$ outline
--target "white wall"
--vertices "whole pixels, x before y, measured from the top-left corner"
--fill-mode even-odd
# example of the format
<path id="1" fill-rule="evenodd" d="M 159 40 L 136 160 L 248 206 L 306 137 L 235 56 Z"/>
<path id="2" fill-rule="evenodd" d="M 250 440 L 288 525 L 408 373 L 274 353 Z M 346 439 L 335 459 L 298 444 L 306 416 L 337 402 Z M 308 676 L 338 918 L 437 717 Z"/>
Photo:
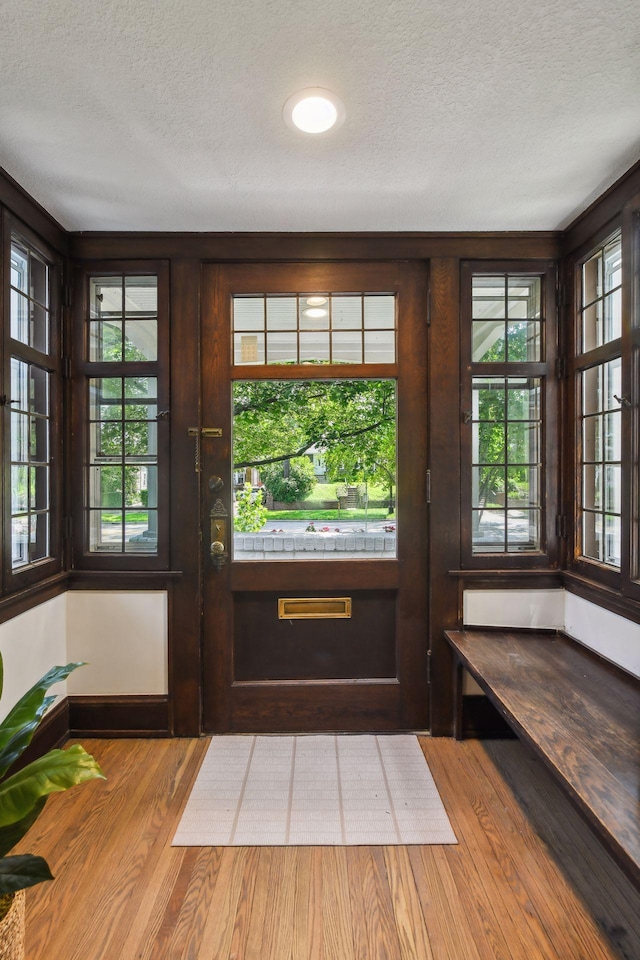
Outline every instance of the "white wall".
<path id="1" fill-rule="evenodd" d="M 70 591 L 31 609 L 0 625 L 0 645 L 4 666 L 4 690 L 0 706 L 0 717 L 4 717 L 20 696 L 53 666 L 73 661 L 86 661 L 86 665 L 75 671 L 67 681 L 52 688 L 52 694 L 94 695 L 163 694 L 168 693 L 168 600 L 166 591 Z"/>
<path id="2" fill-rule="evenodd" d="M 69 660 L 67 656 L 67 630 L 66 595 L 63 594 L 37 606 L 0 625 L 0 649 L 2 653 L 4 668 L 4 688 L 0 706 L 0 716 L 4 717 L 19 698 L 53 666 L 66 664 Z M 51 687 L 50 693 L 59 695 L 67 692 L 68 681 Z"/>
<path id="3" fill-rule="evenodd" d="M 576 595 L 566 592 L 565 599 L 565 632 L 583 644 L 635 676 L 640 678 L 640 625 L 626 619 Z"/>
<path id="4" fill-rule="evenodd" d="M 465 625 L 543 628 L 563 629 L 564 625 L 564 589 L 542 590 L 519 589 L 515 590 L 464 590 L 463 619 Z"/>
<path id="5" fill-rule="evenodd" d="M 88 664 L 69 678 L 68 686 L 69 693 L 75 695 L 166 694 L 168 690 L 168 600 L 166 591 L 69 591 L 67 595 L 67 653 L 70 660 L 85 660 Z"/>
<path id="6" fill-rule="evenodd" d="M 561 629 L 573 638 L 633 675 L 640 677 L 640 625 L 635 623 L 564 590 L 468 590 L 464 592 L 463 613 L 464 625 L 471 626 L 524 627 Z M 466 677 L 464 693 L 482 693 L 480 689 L 470 677 Z"/>

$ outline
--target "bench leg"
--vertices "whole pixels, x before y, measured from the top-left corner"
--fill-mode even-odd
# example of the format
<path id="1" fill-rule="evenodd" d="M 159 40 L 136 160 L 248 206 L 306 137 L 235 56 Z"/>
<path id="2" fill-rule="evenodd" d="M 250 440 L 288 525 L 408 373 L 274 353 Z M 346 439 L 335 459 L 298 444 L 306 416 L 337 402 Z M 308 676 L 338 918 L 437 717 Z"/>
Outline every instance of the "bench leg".
<path id="1" fill-rule="evenodd" d="M 454 672 L 454 736 L 456 740 L 463 740 L 462 717 L 463 693 L 463 668 L 462 663 L 457 657 Z"/>

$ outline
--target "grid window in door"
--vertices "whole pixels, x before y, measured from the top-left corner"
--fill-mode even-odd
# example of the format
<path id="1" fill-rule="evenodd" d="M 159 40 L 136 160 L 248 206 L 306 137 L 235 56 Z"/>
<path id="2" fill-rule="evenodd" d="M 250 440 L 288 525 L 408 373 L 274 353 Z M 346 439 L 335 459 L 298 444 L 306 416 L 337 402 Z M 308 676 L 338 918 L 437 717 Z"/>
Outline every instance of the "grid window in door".
<path id="1" fill-rule="evenodd" d="M 241 296 L 233 297 L 233 365 L 250 365 L 312 363 L 394 363 L 396 358 L 396 300 L 394 295 L 376 294 L 315 293 L 303 295 Z"/>
<path id="2" fill-rule="evenodd" d="M 309 560 L 392 559 L 396 558 L 397 426 L 397 387 L 395 379 L 243 380 L 233 382 L 234 560 Z"/>

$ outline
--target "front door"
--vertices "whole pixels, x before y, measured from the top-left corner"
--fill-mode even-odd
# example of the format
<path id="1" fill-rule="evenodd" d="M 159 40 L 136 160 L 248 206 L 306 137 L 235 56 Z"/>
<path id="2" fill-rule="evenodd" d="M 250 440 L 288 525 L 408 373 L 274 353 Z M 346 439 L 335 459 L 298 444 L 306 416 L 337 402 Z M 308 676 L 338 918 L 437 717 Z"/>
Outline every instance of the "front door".
<path id="1" fill-rule="evenodd" d="M 426 267 L 417 263 L 313 263 L 204 265 L 202 326 L 203 630 L 203 719 L 206 732 L 363 731 L 425 729 L 428 723 L 427 646 L 427 400 Z"/>

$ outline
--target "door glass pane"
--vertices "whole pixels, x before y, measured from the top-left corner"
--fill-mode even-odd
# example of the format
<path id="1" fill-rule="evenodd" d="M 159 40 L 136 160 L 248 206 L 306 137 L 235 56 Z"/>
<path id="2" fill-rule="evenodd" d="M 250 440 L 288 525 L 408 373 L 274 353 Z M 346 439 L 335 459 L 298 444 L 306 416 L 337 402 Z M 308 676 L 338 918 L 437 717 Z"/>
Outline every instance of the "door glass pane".
<path id="1" fill-rule="evenodd" d="M 395 355 L 395 336 L 394 331 L 370 330 L 365 330 L 364 339 L 364 353 L 365 363 L 388 363 L 393 362 Z"/>
<path id="2" fill-rule="evenodd" d="M 267 329 L 277 331 L 295 331 L 297 328 L 297 297 L 269 297 L 266 301 L 266 311 Z M 237 325 L 235 329 L 241 329 Z"/>
<path id="3" fill-rule="evenodd" d="M 233 383 L 233 461 L 234 516 L 233 560 L 290 560 L 389 559 L 396 558 L 396 385 L 394 380 L 342 380 L 240 381 Z"/>
<path id="4" fill-rule="evenodd" d="M 394 329 L 395 325 L 395 298 L 392 296 L 366 296 L 363 298 L 364 304 L 364 327 L 370 329 Z"/>

